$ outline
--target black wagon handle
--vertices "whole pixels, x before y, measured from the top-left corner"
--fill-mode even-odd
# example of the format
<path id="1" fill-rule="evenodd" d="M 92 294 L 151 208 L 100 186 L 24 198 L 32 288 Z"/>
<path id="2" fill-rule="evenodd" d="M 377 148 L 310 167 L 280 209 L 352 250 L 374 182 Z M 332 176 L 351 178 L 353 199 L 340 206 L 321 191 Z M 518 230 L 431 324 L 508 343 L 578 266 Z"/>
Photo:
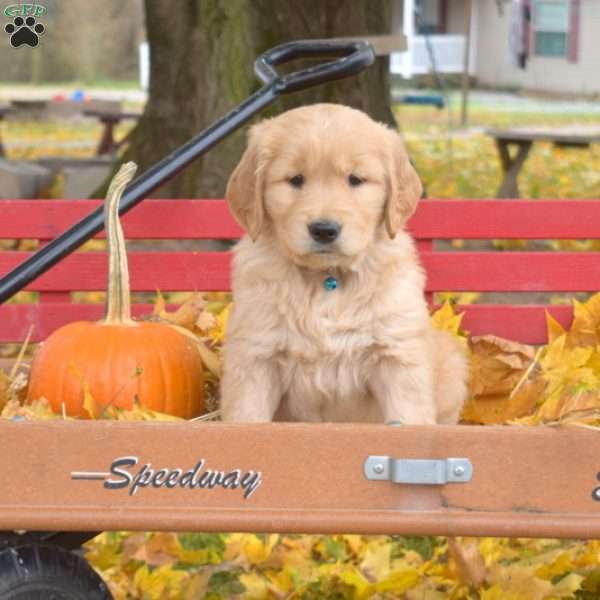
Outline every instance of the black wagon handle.
<path id="1" fill-rule="evenodd" d="M 331 81 L 348 77 L 357 74 L 372 64 L 375 59 L 375 53 L 370 43 L 360 40 L 308 40 L 290 42 L 276 47 L 260 55 L 255 61 L 254 68 L 256 76 L 265 84 L 276 83 L 279 93 L 289 93 Z M 329 56 L 341 58 L 284 75 L 279 75 L 273 66 L 301 58 L 320 58 Z"/>
<path id="2" fill-rule="evenodd" d="M 234 131 L 265 107 L 272 103 L 280 94 L 294 92 L 322 83 L 354 75 L 371 65 L 375 59 L 375 54 L 370 44 L 364 41 L 307 40 L 287 43 L 273 48 L 257 58 L 255 65 L 255 73 L 265 85 L 225 116 L 136 178 L 127 188 L 121 199 L 119 212 L 122 216 L 160 186 L 180 172 L 195 159 L 204 154 L 225 137 Z M 0 305 L 104 228 L 103 208 L 99 207 L 23 262 L 0 280 Z M 328 57 L 340 57 L 335 60 L 285 75 L 279 75 L 273 67 L 295 59 L 308 57 L 313 58 Z"/>

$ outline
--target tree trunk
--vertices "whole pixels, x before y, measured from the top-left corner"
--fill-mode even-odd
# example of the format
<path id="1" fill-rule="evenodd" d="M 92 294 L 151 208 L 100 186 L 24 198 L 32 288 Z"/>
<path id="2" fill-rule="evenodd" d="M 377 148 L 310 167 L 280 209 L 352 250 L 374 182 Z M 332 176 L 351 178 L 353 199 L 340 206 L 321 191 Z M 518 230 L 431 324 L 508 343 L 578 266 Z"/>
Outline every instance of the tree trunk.
<path id="1" fill-rule="evenodd" d="M 175 4 L 159 0 L 145 0 L 146 24 L 151 57 L 149 98 L 144 113 L 132 135 L 125 159 L 137 161 L 141 173 L 225 114 L 259 87 L 253 73 L 253 61 L 257 55 L 273 46 L 292 40 L 386 33 L 389 29 L 390 0 L 304 0 L 294 3 L 277 0 L 184 0 Z M 388 59 L 378 59 L 375 65 L 359 76 L 279 98 L 275 107 L 263 113 L 262 117 L 305 104 L 317 102 L 337 102 L 360 108 L 376 119 L 390 124 L 394 123 L 389 104 Z M 156 192 L 156 197 L 222 197 L 228 176 L 240 157 L 244 144 L 244 132 L 236 132 Z"/>

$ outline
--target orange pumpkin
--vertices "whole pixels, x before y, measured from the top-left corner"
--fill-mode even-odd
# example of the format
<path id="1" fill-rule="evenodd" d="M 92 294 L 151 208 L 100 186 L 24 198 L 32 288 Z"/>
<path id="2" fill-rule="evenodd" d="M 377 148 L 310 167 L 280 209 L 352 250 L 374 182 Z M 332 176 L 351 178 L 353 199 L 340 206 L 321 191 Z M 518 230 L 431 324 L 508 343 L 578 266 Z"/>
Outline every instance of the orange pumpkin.
<path id="1" fill-rule="evenodd" d="M 151 322 L 137 322 L 131 319 L 128 269 L 124 238 L 118 215 L 119 200 L 126 186 L 133 177 L 137 166 L 133 163 L 126 163 L 111 182 L 105 205 L 105 216 L 109 254 L 109 272 L 106 317 L 100 322 L 73 322 L 59 329 L 49 336 L 37 353 L 32 364 L 28 397 L 30 401 L 45 397 L 56 412 L 64 410 L 70 416 L 89 417 L 88 411 L 84 406 L 85 390 L 89 390 L 100 412 L 105 407 L 131 408 L 136 400 L 144 407 L 185 418 L 193 418 L 204 411 L 202 359 L 194 341 L 166 324 Z"/>

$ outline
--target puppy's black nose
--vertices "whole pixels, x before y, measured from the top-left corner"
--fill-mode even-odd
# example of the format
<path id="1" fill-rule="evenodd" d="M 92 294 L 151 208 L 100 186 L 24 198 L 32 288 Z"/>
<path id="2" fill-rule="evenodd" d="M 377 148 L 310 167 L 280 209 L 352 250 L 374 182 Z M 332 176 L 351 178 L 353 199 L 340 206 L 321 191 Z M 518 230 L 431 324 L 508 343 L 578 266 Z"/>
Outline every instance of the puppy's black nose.
<path id="1" fill-rule="evenodd" d="M 334 242 L 340 234 L 341 226 L 335 222 L 326 220 L 312 222 L 308 225 L 309 233 L 314 240 L 320 243 L 326 244 Z"/>

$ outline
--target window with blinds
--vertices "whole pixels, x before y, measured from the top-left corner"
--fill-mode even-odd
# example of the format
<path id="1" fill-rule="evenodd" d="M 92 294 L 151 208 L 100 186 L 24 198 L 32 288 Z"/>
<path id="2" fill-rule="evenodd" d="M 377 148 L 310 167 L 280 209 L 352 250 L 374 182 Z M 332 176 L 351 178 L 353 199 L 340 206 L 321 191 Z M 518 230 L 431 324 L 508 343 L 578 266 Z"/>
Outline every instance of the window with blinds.
<path id="1" fill-rule="evenodd" d="M 537 56 L 554 57 L 566 57 L 568 52 L 568 41 L 570 18 L 569 0 L 533 0 L 533 19 L 532 24 L 534 40 L 534 52 Z"/>

